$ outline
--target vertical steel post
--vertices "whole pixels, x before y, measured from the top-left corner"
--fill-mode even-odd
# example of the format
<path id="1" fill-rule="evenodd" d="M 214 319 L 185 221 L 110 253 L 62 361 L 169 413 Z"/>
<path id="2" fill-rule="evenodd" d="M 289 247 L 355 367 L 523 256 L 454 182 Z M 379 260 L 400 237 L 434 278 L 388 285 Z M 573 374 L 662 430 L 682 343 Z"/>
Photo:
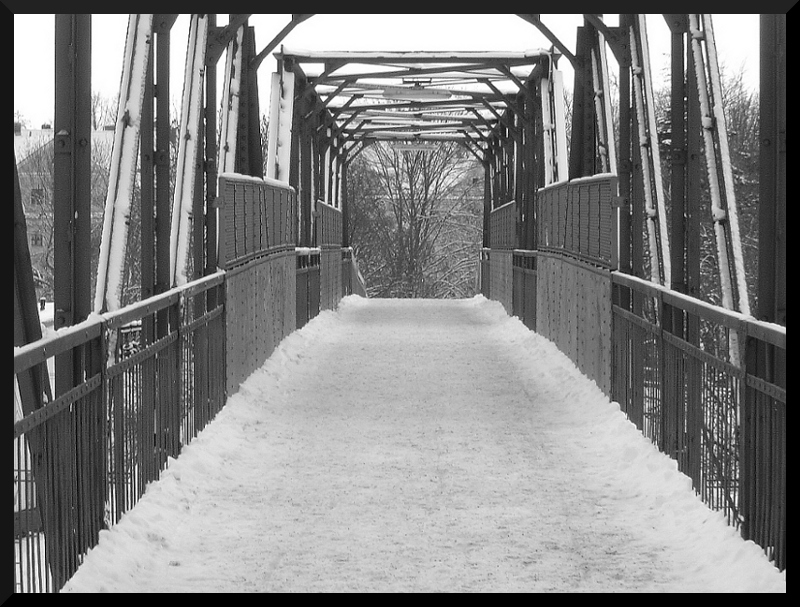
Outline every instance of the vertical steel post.
<path id="1" fill-rule="evenodd" d="M 514 197 L 517 207 L 517 233 L 516 246 L 520 248 L 526 248 L 526 242 L 528 211 L 528 201 L 529 195 L 527 185 L 527 158 L 524 145 L 526 138 L 524 132 L 527 128 L 523 118 L 524 114 L 518 115 L 515 111 L 512 115 L 515 122 L 516 134 L 514 141 L 514 157 L 515 161 L 514 178 Z M 524 112 L 524 97 L 519 93 L 516 98 L 516 105 L 520 113 Z"/>
<path id="2" fill-rule="evenodd" d="M 632 274 L 631 256 L 631 210 L 632 206 L 631 171 L 632 166 L 631 153 L 631 133 L 630 54 L 629 35 L 630 19 L 628 15 L 622 13 L 619 18 L 621 30 L 622 57 L 619 66 L 619 163 L 618 167 L 619 181 L 619 269 L 622 273 Z"/>
<path id="3" fill-rule="evenodd" d="M 672 259 L 671 288 L 681 293 L 686 293 L 684 254 L 685 256 L 685 198 L 686 176 L 686 142 L 684 112 L 685 108 L 684 35 L 686 30 L 685 15 L 683 24 L 678 18 L 682 16 L 675 15 L 675 19 L 669 23 L 671 31 L 671 178 L 670 190 L 672 209 L 670 234 L 672 242 L 671 255 Z"/>
<path id="4" fill-rule="evenodd" d="M 298 199 L 300 222 L 300 232 L 299 245 L 305 247 L 309 247 L 312 241 L 311 236 L 312 187 L 313 176 L 312 159 L 313 149 L 312 145 L 313 127 L 313 103 L 308 96 L 303 96 L 297 104 L 297 127 L 299 131 L 300 151 L 299 170 L 300 174 Z"/>
<path id="5" fill-rule="evenodd" d="M 670 236 L 671 244 L 671 289 L 685 293 L 684 259 L 685 249 L 685 192 L 686 178 L 685 121 L 684 116 L 685 104 L 684 34 L 687 28 L 685 18 L 676 15 L 668 21 L 671 32 L 671 176 L 670 190 L 672 207 Z M 686 378 L 686 370 L 683 356 L 673 354 L 667 359 L 668 347 L 662 342 L 662 410 L 664 414 L 664 430 L 670 437 L 667 453 L 677 459 L 681 470 L 688 471 L 687 442 L 689 435 L 685 430 L 687 415 L 686 404 L 683 397 Z M 662 329 L 683 338 L 683 316 L 681 311 L 662 302 L 663 316 Z"/>
<path id="6" fill-rule="evenodd" d="M 541 120 L 537 118 L 535 98 L 533 84 L 529 84 L 524 90 L 524 111 L 527 119 L 523 131 L 523 152 L 525 156 L 525 178 L 524 183 L 526 206 L 526 222 L 525 237 L 522 245 L 524 249 L 532 250 L 536 248 L 536 208 L 535 203 L 537 192 L 537 179 L 541 173 L 537 164 L 537 136 L 537 126 L 541 126 Z"/>
<path id="7" fill-rule="evenodd" d="M 671 155 L 670 198 L 672 207 L 670 231 L 671 249 L 671 281 L 670 288 L 682 293 L 686 293 L 685 266 L 685 208 L 686 166 L 685 100 L 684 35 L 688 28 L 685 15 L 668 15 L 666 20 L 671 32 L 671 102 L 670 111 L 671 133 Z M 683 337 L 683 315 L 669 305 L 665 305 L 665 317 L 663 321 L 665 328 L 673 334 Z"/>
<path id="8" fill-rule="evenodd" d="M 207 245 L 205 237 L 206 220 L 205 205 L 205 190 L 204 186 L 205 180 L 205 107 L 201 98 L 201 110 L 198 116 L 197 137 L 197 150 L 195 158 L 195 169 L 192 202 L 192 241 L 191 253 L 193 262 L 192 266 L 191 281 L 202 277 L 205 269 L 205 254 Z"/>
<path id="9" fill-rule="evenodd" d="M 147 299 L 155 294 L 155 269 L 154 250 L 155 246 L 154 205 L 154 114 L 153 110 L 154 98 L 154 59 L 152 51 L 148 57 L 146 72 L 144 95 L 141 116 L 142 126 L 140 134 L 140 184 L 141 258 L 140 289 L 141 299 Z M 154 338 L 152 318 L 148 316 L 143 319 L 141 336 L 144 344 L 152 343 Z"/>
<path id="10" fill-rule="evenodd" d="M 300 145 L 301 135 L 299 127 L 298 112 L 298 106 L 302 105 L 296 100 L 292 107 L 291 119 L 292 123 L 291 128 L 291 135 L 290 139 L 291 145 L 288 178 L 289 185 L 295 189 L 295 192 L 299 192 L 300 176 Z M 305 79 L 295 73 L 296 91 L 303 91 L 306 83 Z"/>
<path id="11" fill-rule="evenodd" d="M 244 76 L 248 79 L 248 90 L 247 107 L 249 127 L 248 147 L 249 161 L 249 174 L 260 178 L 264 176 L 264 164 L 260 126 L 260 107 L 259 103 L 257 69 L 252 66 L 250 59 L 256 55 L 254 29 L 251 25 L 245 28 L 244 37 L 245 54 L 242 60 L 247 61 L 247 68 Z"/>
<path id="12" fill-rule="evenodd" d="M 758 319 L 786 325 L 786 37 L 786 14 L 762 14 L 760 18 L 760 81 L 759 234 Z M 778 529 L 785 529 L 785 481 L 783 491 L 773 480 L 784 471 L 774 462 L 786 460 L 785 441 L 777 432 L 765 440 L 765 429 L 774 428 L 776 412 L 769 402 L 759 401 L 756 391 L 748 386 L 744 391 L 745 396 L 741 418 L 741 500 L 742 534 L 745 539 L 756 539 L 764 523 L 757 514 L 760 503 L 783 503 L 782 508 L 776 506 L 773 513 Z M 749 374 L 786 388 L 786 354 L 767 344 L 756 342 L 751 337 L 746 346 L 746 367 Z M 785 568 L 785 547 L 782 555 L 776 537 L 775 554 Z"/>
<path id="13" fill-rule="evenodd" d="M 686 292 L 693 297 L 700 298 L 700 268 L 701 252 L 700 245 L 701 199 L 702 150 L 700 134 L 700 106 L 695 84 L 695 63 L 689 40 L 687 36 L 687 143 L 686 194 L 685 208 L 686 218 L 686 263 L 685 270 Z M 692 344 L 699 345 L 699 319 L 690 315 L 687 328 L 689 332 L 687 337 Z"/>
<path id="14" fill-rule="evenodd" d="M 249 142 L 250 124 L 250 113 L 248 109 L 248 101 L 251 94 L 249 73 L 251 70 L 250 63 L 253 51 L 252 36 L 248 33 L 250 28 L 245 21 L 242 32 L 242 44 L 240 50 L 242 55 L 241 64 L 242 73 L 239 78 L 239 106 L 238 119 L 236 127 L 236 148 L 234 168 L 237 173 L 250 175 L 250 160 L 249 156 L 250 148 Z"/>
<path id="15" fill-rule="evenodd" d="M 645 185 L 643 177 L 643 163 L 647 162 L 647 157 L 642 158 L 641 147 L 638 143 L 639 137 L 635 134 L 639 132 L 639 120 L 636 112 L 632 111 L 630 115 L 631 119 L 631 153 L 632 157 L 631 170 L 631 193 L 630 197 L 631 211 L 630 215 L 631 227 L 631 262 L 632 274 L 644 279 L 644 238 L 646 231 L 644 214 L 645 216 L 644 191 Z"/>
<path id="16" fill-rule="evenodd" d="M 502 205 L 503 192 L 502 187 L 502 146 L 498 135 L 495 134 L 491 140 L 493 151 L 492 160 L 493 158 L 492 177 L 492 195 L 493 199 L 492 210 Z"/>
<path id="17" fill-rule="evenodd" d="M 342 221 L 342 235 L 341 237 L 342 247 L 349 247 L 349 226 L 350 218 L 349 199 L 347 187 L 347 175 L 349 163 L 347 162 L 342 162 L 340 167 L 341 175 L 341 199 Z"/>
<path id="18" fill-rule="evenodd" d="M 208 275 L 216 271 L 218 262 L 217 257 L 217 209 L 213 206 L 217 195 L 217 78 L 217 57 L 207 61 L 205 72 L 206 91 L 205 96 L 205 160 L 204 165 L 205 171 L 205 231 L 206 237 L 205 258 L 206 264 L 204 273 Z M 210 289 L 208 293 L 210 310 L 216 306 L 216 297 L 217 289 Z M 216 14 L 209 14 L 209 31 L 216 30 Z"/>
<path id="19" fill-rule="evenodd" d="M 582 26 L 577 28 L 576 57 L 577 62 L 575 73 L 573 100 L 573 109 L 569 172 L 569 178 L 573 178 L 595 174 L 596 140 L 594 118 L 593 89 L 591 63 L 592 33 L 589 27 Z"/>
<path id="20" fill-rule="evenodd" d="M 487 145 L 485 153 L 484 168 L 484 188 L 483 221 L 483 248 L 490 248 L 490 219 L 492 207 L 492 179 L 493 177 L 491 168 L 493 162 L 492 157 L 493 155 L 491 146 Z"/>
<path id="21" fill-rule="evenodd" d="M 55 309 L 54 328 L 60 328 L 74 324 L 87 318 L 90 311 L 90 264 L 86 261 L 92 257 L 90 241 L 91 197 L 91 14 L 56 14 L 55 19 L 55 39 L 54 190 L 54 299 Z M 82 372 L 77 361 L 73 361 L 69 353 L 56 358 L 56 394 L 62 394 L 76 385 Z"/>
<path id="22" fill-rule="evenodd" d="M 91 176 L 91 14 L 56 14 L 55 19 L 54 204 L 54 294 L 55 312 L 54 325 L 56 329 L 75 324 L 87 318 L 90 310 L 90 260 Z M 87 537 L 86 520 L 72 515 L 91 499 L 88 488 L 77 480 L 74 465 L 70 462 L 57 477 L 36 479 L 48 489 L 53 489 L 53 494 L 44 514 L 46 538 L 51 546 L 64 548 L 65 552 L 50 561 L 54 583 L 58 588 L 78 567 L 67 554 L 73 543 Z M 64 394 L 82 381 L 84 360 L 77 352 L 71 351 L 56 357 L 56 395 Z M 86 446 L 97 438 L 87 425 L 78 428 L 79 444 L 66 444 L 60 436 L 42 445 L 59 460 L 68 461 L 76 456 L 75 448 L 84 455 Z M 49 479 L 57 483 L 57 487 L 50 486 Z"/>
<path id="23" fill-rule="evenodd" d="M 694 57 L 691 51 L 691 42 L 686 35 L 686 131 L 687 135 L 686 152 L 685 247 L 686 251 L 684 272 L 687 294 L 700 299 L 700 270 L 701 254 L 700 235 L 701 213 L 701 185 L 702 165 L 700 113 L 699 98 L 697 94 Z M 693 480 L 695 487 L 699 486 L 701 470 L 701 436 L 703 420 L 702 389 L 702 367 L 697 361 L 691 360 L 686 371 L 686 415 L 687 443 L 686 447 L 687 473 Z M 700 346 L 700 318 L 696 315 L 688 313 L 684 330 L 685 340 L 696 346 Z"/>
<path id="24" fill-rule="evenodd" d="M 156 97 L 155 136 L 155 150 L 154 159 L 156 183 L 155 188 L 155 234 L 156 238 L 155 265 L 155 295 L 170 289 L 170 220 L 171 206 L 170 159 L 171 153 L 170 88 L 170 64 L 171 28 L 175 20 L 175 15 L 159 15 L 153 22 L 156 58 L 154 63 L 156 71 L 154 89 Z M 168 332 L 168 309 L 158 313 L 157 326 L 157 337 L 165 337 Z"/>
<path id="25" fill-rule="evenodd" d="M 760 31 L 761 37 L 760 76 L 760 121 L 761 135 L 759 182 L 759 304 L 758 315 L 760 319 L 786 325 L 786 73 L 786 14 L 778 15 L 761 15 Z"/>

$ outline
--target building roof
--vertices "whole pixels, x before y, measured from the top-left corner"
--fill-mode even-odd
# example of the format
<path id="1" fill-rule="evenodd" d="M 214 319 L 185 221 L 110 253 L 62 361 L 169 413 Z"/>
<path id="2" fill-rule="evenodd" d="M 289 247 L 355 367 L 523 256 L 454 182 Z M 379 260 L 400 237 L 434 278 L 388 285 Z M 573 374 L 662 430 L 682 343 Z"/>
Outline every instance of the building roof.
<path id="1" fill-rule="evenodd" d="M 27 129 L 23 127 L 19 135 L 14 134 L 14 151 L 16 163 L 18 166 L 31 155 L 45 145 L 53 140 L 54 132 L 52 129 Z"/>
<path id="2" fill-rule="evenodd" d="M 23 127 L 18 135 L 14 134 L 14 153 L 17 166 L 21 165 L 32 155 L 40 150 L 47 144 L 53 141 L 55 134 L 54 129 L 28 129 Z M 109 144 L 113 143 L 114 134 L 114 130 L 96 130 L 92 132 L 92 143 L 109 141 Z"/>

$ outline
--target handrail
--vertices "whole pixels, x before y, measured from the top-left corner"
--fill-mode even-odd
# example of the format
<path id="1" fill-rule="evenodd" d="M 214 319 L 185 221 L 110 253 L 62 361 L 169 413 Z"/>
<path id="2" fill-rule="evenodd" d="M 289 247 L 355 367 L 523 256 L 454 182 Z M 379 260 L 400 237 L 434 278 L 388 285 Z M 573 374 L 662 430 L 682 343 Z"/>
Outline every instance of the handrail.
<path id="1" fill-rule="evenodd" d="M 28 344 L 14 348 L 14 373 L 18 374 L 52 357 L 63 353 L 75 347 L 98 337 L 102 329 L 103 321 L 101 315 L 93 315 L 88 319 L 78 324 L 58 330 L 53 335 L 48 335 Z"/>
<path id="2" fill-rule="evenodd" d="M 761 340 L 782 349 L 786 349 L 786 327 L 784 326 L 757 320 L 753 317 L 697 299 L 689 295 L 677 292 L 665 286 L 656 284 L 638 277 L 615 271 L 611 273 L 613 283 L 630 288 L 648 291 L 652 294 L 661 294 L 665 303 L 715 322 L 727 328 L 742 331 L 747 335 Z"/>
<path id="3" fill-rule="evenodd" d="M 269 178 L 265 179 L 232 173 L 222 173 L 218 180 L 220 193 L 214 204 L 220 210 L 219 259 L 220 268 L 228 269 L 244 265 L 254 260 L 295 246 L 297 238 L 296 219 L 297 215 L 296 192 L 294 188 L 285 183 Z"/>
<path id="4" fill-rule="evenodd" d="M 504 210 L 511 205 L 515 204 L 516 200 L 513 199 L 491 210 L 491 213 L 496 213 L 494 212 Z"/>
<path id="5" fill-rule="evenodd" d="M 317 200 L 317 213 L 318 221 L 316 222 L 317 230 L 317 245 L 324 248 L 337 248 L 341 247 L 343 236 L 343 215 L 341 210 L 321 200 Z"/>
<path id="6" fill-rule="evenodd" d="M 551 184 L 538 190 L 535 202 L 538 211 L 538 248 L 543 251 L 552 251 L 559 254 L 568 255 L 608 268 L 616 267 L 616 248 L 615 244 L 616 220 L 614 208 L 617 191 L 617 176 L 612 173 L 604 173 Z"/>
<path id="7" fill-rule="evenodd" d="M 189 297 L 220 284 L 224 281 L 225 272 L 221 270 L 212 274 L 114 311 L 105 313 L 94 313 L 86 320 L 78 324 L 60 329 L 33 342 L 14 348 L 14 374 L 20 373 L 52 357 L 66 352 L 75 347 L 99 337 L 103 327 L 110 329 L 118 328 L 132 321 L 154 313 L 175 304 L 181 295 Z"/>
<path id="8" fill-rule="evenodd" d="M 220 271 L 113 312 L 93 315 L 83 322 L 54 332 L 36 341 L 14 349 L 15 376 L 58 355 L 72 350 L 75 359 L 86 362 L 86 375 L 76 386 L 31 411 L 29 405 L 15 421 L 15 559 L 23 552 L 42 551 L 42 537 L 48 544 L 42 556 L 14 567 L 22 590 L 35 588 L 32 579 L 40 580 L 40 589 L 59 589 L 72 574 L 86 551 L 98 543 L 100 529 L 113 523 L 142 496 L 147 482 L 152 481 L 214 416 L 224 404 L 226 374 L 224 297 L 207 298 L 205 294 L 225 285 L 227 273 Z M 102 347 L 106 332 L 123 330 L 134 322 L 171 308 L 177 312 L 166 333 L 153 342 L 130 349 Z"/>

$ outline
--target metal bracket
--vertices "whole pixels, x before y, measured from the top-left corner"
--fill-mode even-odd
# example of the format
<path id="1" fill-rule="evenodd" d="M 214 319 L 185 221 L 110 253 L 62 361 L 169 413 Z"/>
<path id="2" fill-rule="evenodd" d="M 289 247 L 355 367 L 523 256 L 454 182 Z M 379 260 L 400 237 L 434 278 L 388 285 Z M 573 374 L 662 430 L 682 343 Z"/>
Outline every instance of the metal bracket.
<path id="1" fill-rule="evenodd" d="M 687 151 L 684 149 L 672 149 L 671 152 L 671 161 L 672 165 L 685 165 L 687 162 Z"/>
<path id="2" fill-rule="evenodd" d="M 620 67 L 630 67 L 631 63 L 630 56 L 628 38 L 629 40 L 628 28 L 617 26 L 613 27 L 607 27 L 606 36 L 606 41 L 615 56 Z"/>
<path id="3" fill-rule="evenodd" d="M 613 196 L 611 200 L 612 208 L 626 209 L 630 209 L 630 202 L 628 197 L 619 195 L 615 195 L 617 196 Z"/>

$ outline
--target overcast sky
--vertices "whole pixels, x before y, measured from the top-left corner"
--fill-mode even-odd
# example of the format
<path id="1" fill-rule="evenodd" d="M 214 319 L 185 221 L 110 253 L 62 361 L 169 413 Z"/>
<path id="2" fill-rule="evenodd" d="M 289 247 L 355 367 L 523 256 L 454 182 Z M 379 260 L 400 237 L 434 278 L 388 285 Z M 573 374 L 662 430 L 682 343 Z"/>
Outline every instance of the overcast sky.
<path id="1" fill-rule="evenodd" d="M 282 43 L 289 49 L 321 50 L 447 50 L 523 51 L 534 48 L 547 48 L 551 45 L 533 26 L 513 15 L 481 15 L 467 14 L 433 15 L 426 14 L 378 15 L 351 14 L 347 15 L 318 15 L 299 25 Z M 54 15 L 14 14 L 14 110 L 20 112 L 32 128 L 52 122 L 54 102 Z M 93 15 L 92 66 L 92 89 L 108 97 L 116 97 L 118 93 L 128 15 Z M 758 87 L 758 15 L 727 14 L 714 16 L 715 33 L 721 61 L 732 71 L 744 69 L 746 83 L 754 89 Z M 176 107 L 180 98 L 189 16 L 181 15 L 173 28 L 171 93 Z M 669 53 L 669 31 L 661 15 L 647 17 L 654 71 L 662 70 Z M 290 20 L 289 14 L 268 14 L 252 16 L 249 23 L 255 27 L 257 51 L 262 49 Z M 579 14 L 542 15 L 542 20 L 569 48 L 575 50 L 575 28 L 582 22 Z M 271 57 L 260 69 L 261 109 L 264 114 L 268 106 L 268 74 L 276 65 Z M 227 21 L 227 15 L 218 15 L 218 21 L 221 26 Z M 571 88 L 572 72 L 565 74 L 565 81 Z M 568 73 L 568 62 L 564 59 L 559 66 Z M 616 24 L 616 14 L 605 19 L 612 25 Z M 221 81 L 222 60 L 219 72 Z"/>

